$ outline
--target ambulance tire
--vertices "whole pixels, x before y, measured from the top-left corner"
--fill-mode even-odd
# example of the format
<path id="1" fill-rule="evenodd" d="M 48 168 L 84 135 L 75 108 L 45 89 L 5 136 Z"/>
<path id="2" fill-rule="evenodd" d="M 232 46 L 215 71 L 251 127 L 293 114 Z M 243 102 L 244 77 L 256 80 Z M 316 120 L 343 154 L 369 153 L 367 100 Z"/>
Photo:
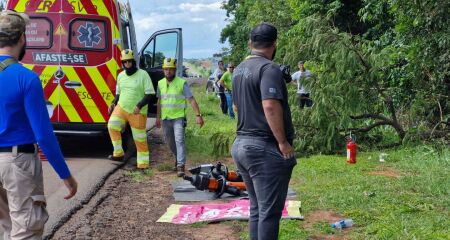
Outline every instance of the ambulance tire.
<path id="1" fill-rule="evenodd" d="M 122 141 L 124 152 L 125 152 L 124 159 L 125 162 L 129 162 L 130 159 L 134 158 L 134 162 L 136 158 L 137 151 L 132 134 L 131 128 L 128 124 L 124 132 L 123 133 L 123 141 Z"/>

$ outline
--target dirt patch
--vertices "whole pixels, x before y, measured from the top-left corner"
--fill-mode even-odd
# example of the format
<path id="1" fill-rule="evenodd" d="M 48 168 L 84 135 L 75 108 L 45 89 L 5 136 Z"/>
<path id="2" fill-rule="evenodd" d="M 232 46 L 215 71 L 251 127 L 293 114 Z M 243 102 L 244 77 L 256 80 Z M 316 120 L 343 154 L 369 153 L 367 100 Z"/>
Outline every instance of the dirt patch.
<path id="1" fill-rule="evenodd" d="M 378 175 L 390 177 L 397 178 L 401 176 L 401 174 L 395 170 L 391 169 L 386 169 L 384 170 L 380 170 L 368 172 L 369 175 Z"/>
<path id="2" fill-rule="evenodd" d="M 318 236 L 313 236 L 306 238 L 309 240 L 347 240 L 348 238 L 344 236 L 328 235 L 316 235 Z"/>
<path id="3" fill-rule="evenodd" d="M 171 182 L 177 178 L 175 172 L 160 172 L 156 171 L 158 164 L 174 164 L 174 158 L 169 152 L 167 146 L 162 144 L 161 137 L 159 131 L 155 131 L 150 136 L 150 147 L 152 154 L 152 168 L 154 172 L 153 176 L 140 178 L 138 182 L 128 175 L 130 166 L 120 169 L 108 178 L 105 184 L 91 200 L 77 212 L 53 235 L 51 239 L 143 239 L 217 239 L 230 240 L 239 239 L 239 232 L 244 231 L 236 224 L 226 224 L 222 223 L 216 224 L 184 225 L 178 225 L 166 223 L 155 223 L 159 218 L 174 201 L 172 194 Z"/>
<path id="4" fill-rule="evenodd" d="M 320 210 L 312 212 L 305 217 L 305 223 L 304 227 L 307 228 L 313 228 L 313 225 L 320 222 L 332 223 L 340 220 L 344 218 L 343 216 L 329 210 Z M 342 231 L 336 232 L 336 234 L 324 235 L 326 234 L 316 234 L 307 238 L 309 240 L 344 240 L 348 238 L 345 236 L 346 232 L 351 231 L 351 227 L 347 229 L 343 229 Z"/>
<path id="5" fill-rule="evenodd" d="M 332 223 L 338 221 L 344 217 L 332 211 L 326 210 L 319 210 L 311 213 L 306 216 L 305 217 L 305 228 L 311 228 L 315 223 L 322 222 L 327 222 L 331 224 Z"/>

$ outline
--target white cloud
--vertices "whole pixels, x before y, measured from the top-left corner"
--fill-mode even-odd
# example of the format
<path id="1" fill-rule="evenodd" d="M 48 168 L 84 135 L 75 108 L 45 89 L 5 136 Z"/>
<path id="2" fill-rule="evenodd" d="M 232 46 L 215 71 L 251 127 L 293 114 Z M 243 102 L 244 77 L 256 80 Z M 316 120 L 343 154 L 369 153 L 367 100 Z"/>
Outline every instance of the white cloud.
<path id="1" fill-rule="evenodd" d="M 199 58 L 210 57 L 215 53 L 217 53 L 218 52 L 214 50 L 216 49 L 211 49 L 207 48 L 209 49 L 189 49 L 185 50 L 184 55 L 185 53 L 185 58 L 191 58 L 188 56 L 195 56 Z"/>
<path id="2" fill-rule="evenodd" d="M 159 21 L 152 17 L 147 17 L 149 18 L 140 18 L 139 20 L 135 21 L 135 26 L 138 32 L 143 30 L 147 30 L 151 29 L 158 28 L 159 24 L 158 23 Z"/>
<path id="3" fill-rule="evenodd" d="M 197 12 L 214 11 L 219 11 L 222 4 L 221 2 L 215 2 L 213 3 L 208 4 L 196 3 L 183 3 L 179 5 L 179 9 L 181 10 L 193 12 Z"/>
<path id="4" fill-rule="evenodd" d="M 206 57 L 210 57 L 214 53 L 219 52 L 224 45 L 219 43 L 220 33 L 227 23 L 225 20 L 226 17 L 225 10 L 221 9 L 221 2 L 217 0 L 168 0 L 164 1 L 148 0 L 131 0 L 133 16 L 136 28 L 138 46 L 140 49 L 153 32 L 164 29 L 173 28 L 182 28 L 183 32 L 183 49 L 184 57 L 189 58 L 197 57 L 201 58 Z"/>
<path id="5" fill-rule="evenodd" d="M 194 22 L 203 22 L 206 20 L 203 18 L 192 18 L 191 21 Z"/>

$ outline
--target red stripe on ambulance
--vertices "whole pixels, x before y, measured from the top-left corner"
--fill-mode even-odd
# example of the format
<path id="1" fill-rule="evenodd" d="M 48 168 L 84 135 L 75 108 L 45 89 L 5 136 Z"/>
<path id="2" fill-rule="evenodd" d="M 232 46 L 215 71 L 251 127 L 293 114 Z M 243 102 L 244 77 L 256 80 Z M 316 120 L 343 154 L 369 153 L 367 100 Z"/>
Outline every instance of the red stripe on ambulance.
<path id="1" fill-rule="evenodd" d="M 93 100 L 105 120 L 108 119 L 108 106 L 102 96 L 98 89 L 87 72 L 85 68 L 74 68 L 79 77 L 87 91 Z"/>
<path id="2" fill-rule="evenodd" d="M 63 87 L 59 88 L 62 89 L 65 93 L 67 95 L 68 99 L 71 103 L 71 104 L 78 113 L 82 121 L 87 123 L 91 123 L 94 121 L 93 120 L 86 108 L 86 107 L 80 99 L 80 98 L 77 92 L 73 89 L 68 89 L 64 87 Z M 60 80 L 60 85 L 64 86 L 64 83 L 68 80 L 67 76 L 64 76 L 64 78 Z"/>
<path id="3" fill-rule="evenodd" d="M 74 9 L 70 3 L 66 0 L 56 0 L 52 6 L 50 7 L 48 11 L 51 12 L 58 12 L 62 9 L 65 13 L 66 12 L 74 13 Z"/>
<path id="4" fill-rule="evenodd" d="M 19 2 L 19 0 L 11 0 L 9 1 L 10 7 L 10 9 L 15 9 L 17 5 Z"/>
<path id="5" fill-rule="evenodd" d="M 97 15 L 98 13 L 94 5 L 92 4 L 91 0 L 81 0 L 81 2 L 83 6 L 88 14 L 92 14 Z"/>
<path id="6" fill-rule="evenodd" d="M 26 5 L 26 11 L 35 12 L 39 7 L 39 6 L 43 0 L 38 0 L 34 1 L 28 1 Z"/>
<path id="7" fill-rule="evenodd" d="M 59 121 L 64 122 L 70 122 L 70 121 L 67 115 L 63 109 L 60 105 L 59 105 L 55 108 L 54 113 L 51 119 L 51 120 L 57 122 L 59 117 Z"/>
<path id="8" fill-rule="evenodd" d="M 105 81 L 109 89 L 112 93 L 115 93 L 116 85 L 116 80 L 113 75 L 117 73 L 111 73 L 107 66 L 105 65 L 101 65 L 97 67 L 102 77 Z"/>
<path id="9" fill-rule="evenodd" d="M 104 4 L 104 5 L 108 7 L 106 7 L 111 17 L 113 18 L 115 26 L 119 27 L 117 12 L 117 9 L 115 4 L 112 4 L 110 0 L 103 0 Z"/>

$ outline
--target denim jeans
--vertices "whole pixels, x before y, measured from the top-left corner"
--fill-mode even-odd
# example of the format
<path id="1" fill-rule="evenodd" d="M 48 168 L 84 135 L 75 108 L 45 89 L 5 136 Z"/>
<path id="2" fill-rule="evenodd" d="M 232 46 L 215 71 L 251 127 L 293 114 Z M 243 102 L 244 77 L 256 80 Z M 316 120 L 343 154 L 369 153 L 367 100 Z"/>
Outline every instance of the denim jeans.
<path id="1" fill-rule="evenodd" d="M 168 144 L 170 149 L 175 156 L 177 162 L 177 166 L 185 165 L 186 161 L 185 135 L 185 118 L 179 118 L 177 119 L 166 119 L 162 121 L 162 126 L 164 134 L 165 140 Z"/>
<path id="2" fill-rule="evenodd" d="M 249 231 L 251 240 L 274 240 L 278 239 L 279 223 L 285 203 L 289 183 L 293 167 L 297 164 L 295 157 L 291 159 L 285 160 L 278 149 L 278 144 L 274 142 L 268 142 L 257 138 L 243 137 L 238 136 L 233 144 L 232 151 L 232 156 L 244 180 L 250 200 L 250 208 Z"/>
<path id="3" fill-rule="evenodd" d="M 227 103 L 228 109 L 228 114 L 233 120 L 235 117 L 235 115 L 233 109 L 232 95 L 231 92 L 226 92 L 225 95 Z"/>

